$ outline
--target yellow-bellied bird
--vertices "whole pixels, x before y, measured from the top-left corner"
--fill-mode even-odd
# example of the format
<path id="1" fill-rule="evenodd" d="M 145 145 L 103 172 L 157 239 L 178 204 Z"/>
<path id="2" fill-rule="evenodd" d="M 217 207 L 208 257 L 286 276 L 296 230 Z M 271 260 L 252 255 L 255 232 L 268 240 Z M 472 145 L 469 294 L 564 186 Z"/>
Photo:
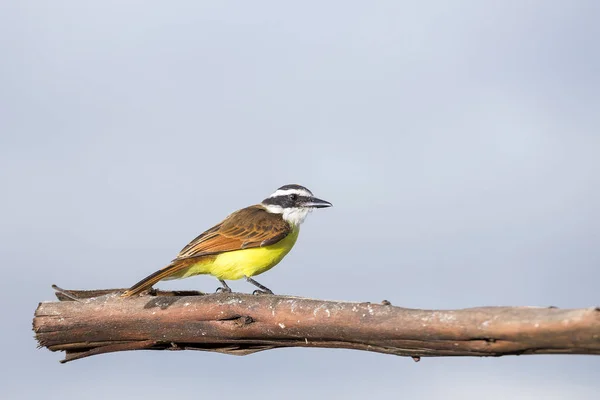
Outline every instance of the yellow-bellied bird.
<path id="1" fill-rule="evenodd" d="M 258 292 L 273 294 L 271 290 L 251 278 L 267 271 L 279 263 L 292 248 L 297 240 L 301 223 L 314 208 L 331 207 L 331 203 L 314 197 L 311 191 L 300 185 L 291 184 L 282 186 L 259 204 L 247 207 L 232 213 L 221 222 L 198 236 L 180 251 L 178 255 L 170 264 L 140 281 L 125 292 L 122 296 L 127 297 L 145 291 L 161 280 L 184 278 L 200 274 L 209 274 L 219 279 L 222 285 L 219 291 L 230 292 L 231 290 L 225 281 L 244 278 L 259 288 Z"/>

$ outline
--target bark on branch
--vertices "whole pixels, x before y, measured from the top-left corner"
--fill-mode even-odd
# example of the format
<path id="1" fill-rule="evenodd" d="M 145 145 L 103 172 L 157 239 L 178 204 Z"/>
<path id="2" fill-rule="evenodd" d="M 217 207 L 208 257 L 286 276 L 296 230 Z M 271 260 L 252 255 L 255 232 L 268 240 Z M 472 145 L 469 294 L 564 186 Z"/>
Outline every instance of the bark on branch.
<path id="1" fill-rule="evenodd" d="M 101 353 L 130 350 L 175 350 L 192 349 L 240 355 L 281 347 L 312 347 L 356 349 L 412 357 L 416 360 L 424 356 L 496 356 L 526 354 L 600 354 L 600 308 L 568 309 L 525 307 L 486 307 L 457 310 L 423 310 L 395 307 L 386 302 L 382 304 L 339 302 L 285 296 L 232 294 L 189 295 L 194 292 L 158 292 L 156 296 L 121 298 L 112 290 L 87 292 L 65 291 L 81 300 L 39 303 L 32 325 L 39 345 L 54 351 L 66 351 L 65 362 Z M 56 293 L 60 300 L 68 300 L 64 294 Z"/>

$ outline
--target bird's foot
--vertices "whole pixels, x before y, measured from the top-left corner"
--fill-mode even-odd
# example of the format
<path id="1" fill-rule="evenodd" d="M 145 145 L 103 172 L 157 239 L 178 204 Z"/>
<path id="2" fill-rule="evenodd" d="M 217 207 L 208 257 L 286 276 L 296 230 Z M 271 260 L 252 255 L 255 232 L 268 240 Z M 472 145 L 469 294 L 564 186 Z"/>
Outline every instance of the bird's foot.
<path id="1" fill-rule="evenodd" d="M 260 290 L 258 289 L 253 291 L 253 295 L 274 295 L 274 293 L 270 290 L 269 289 L 265 290 Z"/>
<path id="2" fill-rule="evenodd" d="M 253 292 L 254 295 L 263 294 L 268 294 L 272 295 L 274 294 L 270 289 L 259 283 L 253 279 L 245 275 L 245 279 L 250 283 L 259 288 Z"/>
<path id="3" fill-rule="evenodd" d="M 216 292 L 217 293 L 231 293 L 232 291 L 231 289 L 224 280 L 220 279 L 219 280 L 222 286 L 217 289 Z"/>

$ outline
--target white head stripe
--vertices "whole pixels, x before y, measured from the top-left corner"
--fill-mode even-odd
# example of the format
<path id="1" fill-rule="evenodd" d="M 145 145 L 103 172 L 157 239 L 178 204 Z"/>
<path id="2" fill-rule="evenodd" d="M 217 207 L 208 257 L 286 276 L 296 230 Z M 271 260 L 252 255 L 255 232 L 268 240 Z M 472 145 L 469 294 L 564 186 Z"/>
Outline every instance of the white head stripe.
<path id="1" fill-rule="evenodd" d="M 295 194 L 299 196 L 304 196 L 311 197 L 312 195 L 308 190 L 302 189 L 289 189 L 283 190 L 279 189 L 269 196 L 270 198 L 289 195 L 291 194 Z"/>

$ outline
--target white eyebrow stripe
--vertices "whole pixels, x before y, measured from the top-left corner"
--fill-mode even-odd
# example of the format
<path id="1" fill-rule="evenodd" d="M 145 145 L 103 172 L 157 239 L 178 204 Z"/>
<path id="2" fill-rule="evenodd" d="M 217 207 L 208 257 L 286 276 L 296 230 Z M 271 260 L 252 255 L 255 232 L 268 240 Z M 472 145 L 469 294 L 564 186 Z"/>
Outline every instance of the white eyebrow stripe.
<path id="1" fill-rule="evenodd" d="M 279 189 L 269 196 L 270 198 L 289 195 L 291 194 L 295 194 L 301 196 L 312 197 L 312 195 L 309 191 L 301 189 L 291 189 L 281 190 Z"/>

